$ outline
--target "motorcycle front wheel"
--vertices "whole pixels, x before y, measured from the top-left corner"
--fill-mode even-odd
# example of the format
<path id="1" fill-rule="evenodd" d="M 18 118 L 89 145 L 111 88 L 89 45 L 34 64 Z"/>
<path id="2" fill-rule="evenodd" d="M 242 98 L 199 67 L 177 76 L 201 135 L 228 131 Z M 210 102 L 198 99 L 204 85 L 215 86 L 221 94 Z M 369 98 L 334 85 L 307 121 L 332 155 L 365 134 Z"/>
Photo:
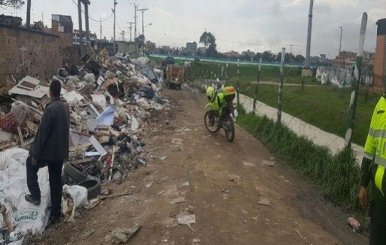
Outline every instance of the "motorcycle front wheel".
<path id="1" fill-rule="evenodd" d="M 215 112 L 210 110 L 205 113 L 204 120 L 205 126 L 209 132 L 214 133 L 216 133 L 220 128 L 220 126 L 218 122 L 218 118 Z"/>

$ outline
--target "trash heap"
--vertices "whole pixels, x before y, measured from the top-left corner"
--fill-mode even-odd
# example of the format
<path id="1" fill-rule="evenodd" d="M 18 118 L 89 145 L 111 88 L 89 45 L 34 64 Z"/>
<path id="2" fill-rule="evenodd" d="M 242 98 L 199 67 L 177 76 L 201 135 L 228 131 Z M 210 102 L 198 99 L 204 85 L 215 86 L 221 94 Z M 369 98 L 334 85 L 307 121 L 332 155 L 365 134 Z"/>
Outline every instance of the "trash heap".
<path id="1" fill-rule="evenodd" d="M 111 181 L 120 181 L 131 171 L 147 163 L 145 145 L 142 138 L 145 133 L 144 128 L 151 118 L 154 111 L 170 110 L 168 100 L 160 96 L 160 78 L 159 71 L 151 69 L 148 58 L 129 59 L 121 54 L 111 58 L 100 54 L 98 57 L 86 57 L 82 65 L 78 66 L 73 65 L 60 68 L 53 78 L 62 82 L 62 99 L 67 102 L 70 115 L 70 157 L 64 165 L 62 179 L 63 184 L 84 186 L 87 190 L 87 200 L 98 198 L 101 192 L 100 184 Z M 5 207 L 2 213 L 2 236 L 0 243 L 16 241 L 29 230 L 40 233 L 46 225 L 42 217 L 41 227 L 24 226 L 20 224 L 33 218 L 27 217 L 17 220 L 19 206 L 28 206 L 25 202 L 23 196 L 27 193 L 25 171 L 19 174 L 20 186 L 17 190 L 11 190 L 10 183 L 2 183 L 2 175 L 10 174 L 13 164 L 18 163 L 20 168 L 25 168 L 25 162 L 28 152 L 20 148 L 28 149 L 35 135 L 45 107 L 49 102 L 49 83 L 27 76 L 17 82 L 12 78 L 0 87 L 0 163 L 0 208 Z M 47 172 L 42 170 L 39 174 L 39 181 L 48 181 Z M 66 198 L 75 194 L 64 191 L 64 201 L 67 208 Z M 4 154 L 19 149 L 16 154 Z M 42 199 L 45 196 L 42 187 Z M 30 205 L 27 210 L 34 210 Z M 45 212 L 41 216 L 48 216 Z M 24 228 L 18 230 L 18 226 Z"/>

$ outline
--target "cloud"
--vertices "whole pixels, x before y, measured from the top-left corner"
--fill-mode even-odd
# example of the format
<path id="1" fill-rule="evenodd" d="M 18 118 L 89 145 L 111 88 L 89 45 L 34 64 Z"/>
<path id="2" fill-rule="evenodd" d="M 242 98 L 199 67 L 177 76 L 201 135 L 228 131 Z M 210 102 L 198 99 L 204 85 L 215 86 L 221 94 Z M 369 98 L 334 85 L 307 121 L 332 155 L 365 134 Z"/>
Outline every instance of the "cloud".
<path id="1" fill-rule="evenodd" d="M 216 36 L 219 50 L 223 51 L 234 50 L 241 51 L 249 49 L 256 51 L 272 50 L 277 53 L 283 46 L 290 50 L 290 45 L 294 45 L 292 50 L 296 53 L 305 54 L 308 17 L 309 0 L 205 0 L 144 0 L 136 2 L 141 6 L 150 8 L 145 14 L 145 22 L 154 24 L 145 28 L 146 37 L 160 45 L 183 46 L 189 41 L 197 41 L 204 30 L 210 31 Z M 311 53 L 315 55 L 326 53 L 331 57 L 337 54 L 339 47 L 340 26 L 343 26 L 343 49 L 356 51 L 358 42 L 360 19 L 363 12 L 368 12 L 369 18 L 365 45 L 367 50 L 374 50 L 376 35 L 376 21 L 381 18 L 386 17 L 386 0 L 314 0 L 314 11 L 312 45 Z M 33 20 L 40 20 L 43 12 L 46 24 L 50 26 L 51 14 L 70 14 L 77 29 L 77 7 L 71 0 L 59 2 L 50 0 L 32 0 Z M 127 34 L 129 31 L 127 22 L 133 20 L 133 6 L 126 0 L 117 0 L 117 33 L 125 30 Z M 98 0 L 93 0 L 90 9 L 90 16 L 97 20 L 108 17 L 111 13 L 112 1 Z M 103 36 L 111 37 L 113 32 L 113 23 L 112 18 L 102 23 Z M 100 23 L 92 21 L 90 23 L 91 30 L 99 35 Z M 22 8 L 17 14 L 24 17 L 26 8 Z M 14 14 L 13 8 L 2 11 L 8 14 Z M 138 15 L 139 25 L 142 19 Z"/>

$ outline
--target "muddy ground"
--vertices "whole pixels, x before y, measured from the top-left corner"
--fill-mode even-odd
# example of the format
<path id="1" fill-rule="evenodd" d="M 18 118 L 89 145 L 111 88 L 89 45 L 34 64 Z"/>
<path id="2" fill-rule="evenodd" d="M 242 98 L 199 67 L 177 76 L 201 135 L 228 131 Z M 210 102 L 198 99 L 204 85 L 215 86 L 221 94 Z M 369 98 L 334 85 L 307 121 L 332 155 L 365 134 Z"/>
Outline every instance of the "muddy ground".
<path id="1" fill-rule="evenodd" d="M 147 150 L 150 152 L 148 165 L 133 172 L 120 183 L 111 183 L 103 187 L 111 189 L 114 194 L 127 193 L 131 194 L 104 200 L 96 207 L 90 210 L 80 210 L 75 222 L 61 224 L 48 230 L 43 235 L 27 240 L 27 244 L 107 244 L 111 241 L 104 238 L 116 228 L 130 228 L 136 224 L 142 225 L 142 229 L 127 243 L 132 244 L 206 244 L 324 244 L 367 244 L 367 238 L 363 235 L 354 234 L 346 224 L 347 216 L 336 207 L 324 200 L 317 188 L 298 173 L 278 161 L 261 143 L 239 127 L 236 128 L 236 138 L 234 143 L 227 143 L 223 132 L 216 136 L 210 135 L 203 125 L 205 98 L 202 94 L 187 90 L 177 91 L 168 90 L 164 93 L 174 101 L 171 118 L 165 114 L 158 115 L 144 135 Z M 194 214 L 197 222 L 191 225 L 191 229 L 185 225 L 177 225 L 176 217 L 182 214 Z"/>

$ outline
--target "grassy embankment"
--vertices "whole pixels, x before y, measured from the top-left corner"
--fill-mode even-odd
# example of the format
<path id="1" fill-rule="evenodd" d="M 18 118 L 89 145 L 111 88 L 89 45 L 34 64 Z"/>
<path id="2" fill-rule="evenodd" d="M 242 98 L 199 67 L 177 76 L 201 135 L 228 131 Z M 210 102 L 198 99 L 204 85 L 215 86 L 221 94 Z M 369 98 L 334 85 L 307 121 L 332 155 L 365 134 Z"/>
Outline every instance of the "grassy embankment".
<path id="1" fill-rule="evenodd" d="M 348 121 L 348 109 L 351 91 L 350 89 L 341 89 L 330 86 L 306 86 L 302 89 L 300 86 L 296 87 L 285 86 L 283 92 L 283 111 L 303 120 L 328 132 L 344 137 L 347 129 Z M 379 95 L 368 95 L 362 91 L 359 96 L 356 120 L 354 131 L 353 142 L 363 146 L 365 142 L 373 109 L 379 98 Z M 255 86 L 250 83 L 256 80 L 257 72 L 257 66 L 251 65 L 240 65 L 240 75 L 237 76 L 237 65 L 229 65 L 228 70 L 228 74 L 229 80 L 232 85 L 236 85 L 238 79 L 240 83 L 240 92 L 251 97 L 254 97 Z M 221 64 L 205 62 L 192 62 L 192 68 L 188 74 L 189 80 L 209 78 L 212 71 L 216 74 L 221 74 Z M 273 107 L 277 107 L 277 86 L 273 85 L 259 85 L 257 99 Z M 279 82 L 279 67 L 263 66 L 261 74 L 261 81 L 266 81 Z M 301 84 L 301 68 L 287 68 L 285 70 L 285 83 Z M 305 81 L 305 85 L 317 85 L 315 80 L 310 78 Z"/>

